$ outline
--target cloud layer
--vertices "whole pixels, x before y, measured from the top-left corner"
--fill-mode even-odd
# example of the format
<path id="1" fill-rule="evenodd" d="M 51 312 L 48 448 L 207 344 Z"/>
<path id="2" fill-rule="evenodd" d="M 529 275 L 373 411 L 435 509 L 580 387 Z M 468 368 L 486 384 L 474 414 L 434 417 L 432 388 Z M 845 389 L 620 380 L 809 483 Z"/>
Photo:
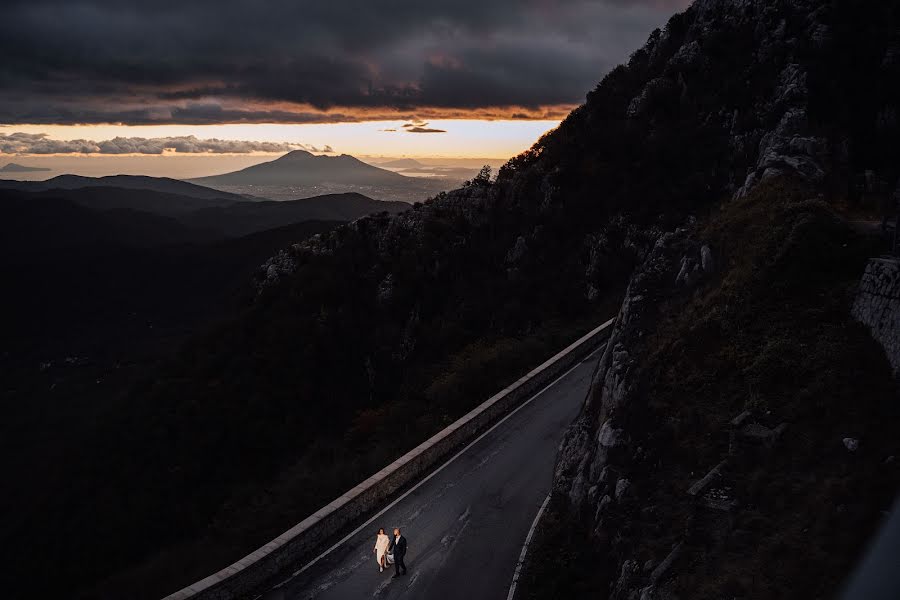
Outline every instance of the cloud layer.
<path id="1" fill-rule="evenodd" d="M 436 128 L 428 127 L 429 123 L 424 121 L 413 121 L 415 122 L 406 123 L 401 126 L 403 131 L 407 133 L 446 133 L 446 130 Z M 394 129 L 388 129 L 384 131 L 397 131 Z"/>
<path id="2" fill-rule="evenodd" d="M 193 136 L 163 137 L 158 138 L 120 137 L 102 141 L 96 141 L 80 139 L 72 140 L 59 140 L 51 139 L 45 134 L 33 134 L 18 132 L 10 134 L 0 134 L 0 154 L 97 154 L 112 155 L 135 154 L 157 155 L 169 152 L 188 154 L 243 154 L 255 152 L 266 152 L 277 153 L 300 149 L 315 152 L 332 152 L 331 147 L 318 148 L 305 144 L 213 139 L 200 139 Z"/>
<path id="3" fill-rule="evenodd" d="M 231 0 L 5 0 L 0 28 L 0 123 L 128 123 L 318 122 L 474 116 L 540 118 L 561 116 L 612 67 L 643 42 L 648 32 L 689 0 L 453 0 L 418 0 L 318 2 Z"/>

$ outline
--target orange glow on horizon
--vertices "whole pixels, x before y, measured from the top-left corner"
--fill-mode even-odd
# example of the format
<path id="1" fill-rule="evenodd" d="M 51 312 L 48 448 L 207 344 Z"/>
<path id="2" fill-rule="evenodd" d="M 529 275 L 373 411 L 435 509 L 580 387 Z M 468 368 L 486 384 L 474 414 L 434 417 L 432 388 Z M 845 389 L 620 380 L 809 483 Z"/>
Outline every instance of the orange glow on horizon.
<path id="1" fill-rule="evenodd" d="M 290 124 L 270 123 L 243 123 L 212 125 L 0 125 L 0 135 L 17 132 L 46 134 L 50 138 L 60 140 L 84 139 L 98 141 L 121 137 L 141 137 L 145 138 L 172 137 L 192 135 L 202 139 L 215 138 L 229 140 L 301 143 L 316 152 L 330 146 L 335 153 L 365 156 L 460 158 L 482 157 L 509 158 L 527 149 L 544 133 L 558 125 L 559 119 L 536 120 L 522 119 L 432 119 L 417 112 L 416 119 L 427 122 L 429 129 L 440 129 L 443 133 L 412 133 L 402 127 L 408 120 L 389 120 L 331 123 Z M 162 157 L 192 156 L 188 154 L 167 152 Z M 4 159 L 16 155 L 0 154 Z M 92 157 L 109 155 L 87 154 Z M 266 153 L 251 153 L 258 156 Z"/>

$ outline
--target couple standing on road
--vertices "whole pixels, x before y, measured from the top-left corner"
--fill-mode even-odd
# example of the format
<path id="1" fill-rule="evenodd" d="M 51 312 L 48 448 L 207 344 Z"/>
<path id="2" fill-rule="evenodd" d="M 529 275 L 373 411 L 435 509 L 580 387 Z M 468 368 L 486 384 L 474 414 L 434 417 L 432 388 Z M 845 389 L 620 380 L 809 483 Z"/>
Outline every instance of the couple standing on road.
<path id="1" fill-rule="evenodd" d="M 375 545 L 373 550 L 376 556 L 380 572 L 383 572 L 385 567 L 389 564 L 393 563 L 395 568 L 394 578 L 405 575 L 407 571 L 404 561 L 407 545 L 406 538 L 402 536 L 399 528 L 394 528 L 394 535 L 393 539 L 389 538 L 385 533 L 384 528 L 380 528 L 376 537 Z"/>

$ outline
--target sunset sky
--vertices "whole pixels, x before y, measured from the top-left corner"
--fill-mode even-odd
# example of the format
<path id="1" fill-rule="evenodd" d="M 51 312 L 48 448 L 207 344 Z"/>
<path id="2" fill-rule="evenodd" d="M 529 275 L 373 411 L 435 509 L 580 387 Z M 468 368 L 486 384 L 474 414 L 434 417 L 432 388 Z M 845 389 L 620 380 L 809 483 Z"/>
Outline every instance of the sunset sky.
<path id="1" fill-rule="evenodd" d="M 320 2 L 288 0 L 154 0 L 6 0 L 0 32 L 0 159 L 38 154 L 154 154 L 168 143 L 159 138 L 198 138 L 175 143 L 179 153 L 283 152 L 293 147 L 374 156 L 508 157 L 526 148 L 584 99 L 585 93 L 675 11 L 685 7 L 688 0 L 503 0 L 490 2 L 413 0 Z M 209 139 L 269 143 L 275 146 L 194 142 Z"/>

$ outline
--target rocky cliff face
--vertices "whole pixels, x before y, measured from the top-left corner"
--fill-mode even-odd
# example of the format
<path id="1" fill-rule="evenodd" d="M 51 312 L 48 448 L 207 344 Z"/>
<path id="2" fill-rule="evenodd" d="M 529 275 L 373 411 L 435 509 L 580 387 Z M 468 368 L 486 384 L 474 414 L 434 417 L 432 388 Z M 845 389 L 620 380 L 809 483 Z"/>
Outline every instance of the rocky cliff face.
<path id="1" fill-rule="evenodd" d="M 552 493 L 567 500 L 567 510 L 573 512 L 594 542 L 604 546 L 611 543 L 620 553 L 624 550 L 613 541 L 624 516 L 634 509 L 636 492 L 632 482 L 637 472 L 644 472 L 660 458 L 647 432 L 652 423 L 646 422 L 647 408 L 645 400 L 646 356 L 650 350 L 646 343 L 664 315 L 679 308 L 690 296 L 690 291 L 713 272 L 714 260 L 709 246 L 701 245 L 685 228 L 660 235 L 643 263 L 633 275 L 604 353 L 597 366 L 583 411 L 567 433 L 559 451 Z M 653 569 L 657 564 L 650 565 L 645 569 L 631 557 L 619 562 L 620 577 L 614 584 L 608 598 L 623 600 L 640 596 L 641 600 L 656 599 L 656 585 L 662 574 Z"/>
<path id="2" fill-rule="evenodd" d="M 850 299 L 870 246 L 818 199 L 808 182 L 795 188 L 778 179 L 766 182 L 707 223 L 699 223 L 661 235 L 632 277 L 609 342 L 595 372 L 585 406 L 560 445 L 549 518 L 555 527 L 573 532 L 564 540 L 544 532 L 533 551 L 546 558 L 565 547 L 566 564 L 578 565 L 573 572 L 552 564 L 562 581 L 534 566 L 525 578 L 533 599 L 551 597 L 541 580 L 578 582 L 566 593 L 622 600 L 719 597 L 730 594 L 743 598 L 818 597 L 832 593 L 848 571 L 883 510 L 890 506 L 900 478 L 894 459 L 900 449 L 892 429 L 898 414 L 897 395 L 883 351 L 850 317 Z M 882 345 L 892 348 L 896 278 L 894 262 L 869 264 L 853 313 L 872 323 Z M 835 524 L 855 524 L 836 537 Z M 802 553 L 808 547 L 830 548 L 827 552 Z M 860 457 L 861 439 L 868 445 L 866 459 Z"/>
<path id="3" fill-rule="evenodd" d="M 719 386 L 746 385 L 744 403 L 731 404 L 699 393 L 720 363 L 696 382 L 698 395 L 713 403 L 702 409 L 689 409 L 691 397 L 683 397 L 666 412 L 659 408 L 659 383 L 666 362 L 684 358 L 684 345 L 658 349 L 662 333 L 684 308 L 720 285 L 727 290 L 739 276 L 733 258 L 730 263 L 695 236 L 705 225 L 660 234 L 631 279 L 611 337 L 597 369 L 583 411 L 561 444 L 554 482 L 555 518 L 576 531 L 577 556 L 589 556 L 603 574 L 588 578 L 603 597 L 624 600 L 705 596 L 772 597 L 760 592 L 768 583 L 753 585 L 744 580 L 720 585 L 728 576 L 709 572 L 708 549 L 729 543 L 733 531 L 752 538 L 737 526 L 734 474 L 722 475 L 734 465 L 734 441 L 756 436 L 773 445 L 789 424 L 776 419 L 770 399 L 750 381 L 772 377 L 798 340 L 786 341 L 771 366 L 741 369 L 741 358 L 733 355 L 721 360 L 732 365 Z M 660 113 L 677 98 L 694 97 L 704 127 L 710 126 L 725 158 L 702 175 L 741 202 L 759 202 L 757 188 L 788 178 L 804 182 L 809 197 L 854 197 L 853 174 L 867 163 L 891 186 L 898 169 L 877 157 L 872 147 L 888 148 L 899 140 L 894 114 L 897 108 L 897 8 L 880 13 L 872 3 L 856 6 L 812 0 L 699 0 L 633 56 L 628 69 L 653 73 L 627 104 L 626 119 L 660 119 Z M 870 326 L 897 368 L 897 261 L 870 262 L 854 306 L 854 316 Z M 793 228 L 775 247 L 758 250 L 758 266 L 799 260 L 797 249 L 807 245 L 806 253 L 846 235 L 845 228 L 810 205 L 788 209 Z M 729 450 L 697 451 L 677 465 L 678 441 L 670 438 L 673 426 L 716 407 L 718 426 L 695 433 L 714 441 L 726 437 L 730 418 L 752 419 L 735 431 Z M 686 493 L 691 482 L 700 483 L 705 476 L 718 483 L 701 503 L 716 510 L 699 515 L 696 501 Z M 704 95 L 697 95 L 698 77 L 709 77 L 720 86 L 718 111 L 704 105 Z M 718 329 L 746 298 L 707 304 Z M 685 540 L 698 539 L 698 529 L 705 529 L 704 551 L 685 559 Z M 831 319 L 844 324 L 850 307 L 837 299 L 842 315 L 829 316 L 819 308 L 817 327 Z M 858 56 L 858 67 L 868 80 L 849 73 L 841 54 Z M 821 436 L 833 425 L 805 423 L 804 435 Z M 750 316 L 742 326 L 764 331 L 773 325 Z M 857 439 L 829 432 L 829 449 Z M 883 34 L 866 39 L 848 34 L 850 26 Z M 783 275 L 772 272 L 769 281 L 777 297 Z M 885 399 L 897 394 L 878 371 Z M 783 584 L 779 592 L 803 596 L 792 583 Z M 699 331 L 709 324 L 710 316 L 697 314 Z M 655 483 L 667 489 L 672 497 L 647 489 Z M 847 114 L 851 107 L 869 107 L 855 118 Z M 678 559 L 689 575 L 670 571 Z M 828 94 L 836 93 L 847 102 L 842 108 Z M 892 449 L 873 460 L 893 460 Z M 558 540 L 538 549 L 545 556 Z M 778 394 L 788 397 L 799 390 L 780 389 Z M 845 286 L 848 280 L 836 278 L 831 286 Z M 703 364 L 707 359 L 700 353 L 693 362 Z M 800 304 L 794 295 L 781 301 Z M 761 404 L 765 411 L 743 410 Z M 773 215 L 771 227 L 782 226 Z M 667 511 L 657 502 L 671 502 Z M 743 329 L 726 335 L 743 336 Z"/>
<path id="4" fill-rule="evenodd" d="M 810 112 L 810 57 L 824 54 L 832 37 L 829 6 L 822 2 L 797 0 L 789 2 L 701 0 L 695 3 L 683 16 L 683 37 L 676 41 L 670 28 L 645 48 L 652 60 L 666 60 L 660 51 L 675 42 L 679 47 L 664 64 L 663 77 L 651 80 L 640 96 L 632 101 L 631 107 L 646 104 L 646 96 L 666 82 L 686 94 L 691 78 L 700 76 L 722 81 L 735 95 L 742 86 L 747 97 L 742 103 L 738 98 L 731 106 L 721 106 L 719 112 L 707 116 L 719 121 L 720 127 L 725 131 L 732 170 L 729 186 L 737 189 L 738 195 L 745 195 L 759 182 L 784 173 L 798 172 L 811 179 L 821 180 L 842 140 L 829 138 L 825 129 L 817 127 Z M 740 79 L 719 70 L 726 52 L 737 55 L 726 58 L 740 71 Z"/>
<path id="5" fill-rule="evenodd" d="M 555 475 L 554 490 L 567 496 L 576 511 L 588 510 L 587 516 L 595 527 L 603 525 L 604 510 L 613 503 L 625 499 L 629 485 L 626 463 L 640 460 L 642 451 L 626 428 L 629 418 L 625 416 L 633 407 L 632 396 L 639 392 L 643 375 L 639 358 L 644 348 L 643 335 L 655 329 L 661 311 L 674 309 L 690 288 L 714 268 L 710 249 L 691 238 L 686 228 L 660 235 L 644 262 L 632 276 L 612 332 L 593 376 L 591 387 L 582 413 L 573 425 L 560 449 Z M 707 257 L 705 266 L 702 256 Z"/>

